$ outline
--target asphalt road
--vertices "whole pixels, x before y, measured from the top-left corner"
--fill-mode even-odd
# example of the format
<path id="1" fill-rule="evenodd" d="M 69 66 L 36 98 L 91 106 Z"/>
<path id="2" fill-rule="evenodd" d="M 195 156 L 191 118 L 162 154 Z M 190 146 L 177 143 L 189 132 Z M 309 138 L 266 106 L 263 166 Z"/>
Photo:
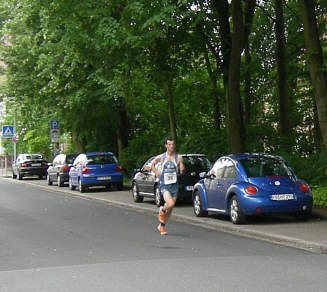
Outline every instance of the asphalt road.
<path id="1" fill-rule="evenodd" d="M 169 236 L 163 237 L 156 231 L 157 219 L 153 214 L 139 212 L 73 196 L 68 193 L 56 192 L 56 188 L 48 190 L 22 183 L 15 183 L 0 179 L 0 292 L 15 291 L 56 291 L 61 292 L 70 291 L 237 291 L 326 291 L 327 283 L 327 255 L 318 255 L 306 251 L 208 229 L 180 222 L 172 221 L 168 224 Z"/>

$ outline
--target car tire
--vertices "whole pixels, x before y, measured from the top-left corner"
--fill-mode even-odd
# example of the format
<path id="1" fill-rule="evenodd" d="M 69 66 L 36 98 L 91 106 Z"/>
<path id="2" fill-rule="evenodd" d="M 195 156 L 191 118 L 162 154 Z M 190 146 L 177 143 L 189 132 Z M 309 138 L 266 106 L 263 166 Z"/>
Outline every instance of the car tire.
<path id="1" fill-rule="evenodd" d="M 236 195 L 232 196 L 229 202 L 229 213 L 230 219 L 233 224 L 241 224 L 246 222 L 246 217 L 242 211 L 236 196 L 234 196 Z"/>
<path id="2" fill-rule="evenodd" d="M 154 194 L 155 204 L 159 207 L 164 205 L 164 199 L 162 195 L 161 194 L 160 190 L 159 185 L 156 185 L 154 190 Z"/>
<path id="3" fill-rule="evenodd" d="M 311 209 L 309 210 L 296 212 L 295 216 L 296 218 L 296 220 L 303 221 L 308 221 L 310 218 L 312 214 L 312 210 Z"/>
<path id="4" fill-rule="evenodd" d="M 47 175 L 47 183 L 48 185 L 52 185 L 52 182 L 49 175 Z"/>
<path id="5" fill-rule="evenodd" d="M 72 183 L 71 179 L 69 179 L 69 189 L 71 190 L 75 190 L 75 187 Z"/>
<path id="6" fill-rule="evenodd" d="M 22 180 L 23 179 L 23 175 L 19 172 L 18 173 L 18 180 Z"/>
<path id="7" fill-rule="evenodd" d="M 208 214 L 208 212 L 203 209 L 203 205 L 201 197 L 199 191 L 195 191 L 194 195 L 193 204 L 194 214 L 195 212 L 196 217 L 206 217 Z"/>
<path id="8" fill-rule="evenodd" d="M 80 193 L 84 193 L 86 188 L 85 187 L 82 183 L 80 179 L 79 178 L 78 185 L 78 189 Z"/>
<path id="9" fill-rule="evenodd" d="M 122 191 L 123 189 L 123 183 L 120 183 L 116 184 L 116 186 L 117 190 Z"/>
<path id="10" fill-rule="evenodd" d="M 140 196 L 139 193 L 138 187 L 136 183 L 134 182 L 133 181 L 132 188 L 132 193 L 134 202 L 139 203 L 143 202 L 143 198 L 144 200 L 143 196 Z"/>
<path id="11" fill-rule="evenodd" d="M 57 183 L 58 187 L 63 187 L 64 185 L 64 184 L 60 175 L 58 175 L 57 178 Z"/>

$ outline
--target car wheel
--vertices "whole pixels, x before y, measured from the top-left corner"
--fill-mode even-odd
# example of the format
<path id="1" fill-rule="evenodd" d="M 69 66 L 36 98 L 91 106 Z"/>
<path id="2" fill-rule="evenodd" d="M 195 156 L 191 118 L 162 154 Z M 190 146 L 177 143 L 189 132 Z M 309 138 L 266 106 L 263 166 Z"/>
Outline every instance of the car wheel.
<path id="1" fill-rule="evenodd" d="M 52 185 L 52 182 L 49 175 L 47 175 L 47 183 L 48 185 Z"/>
<path id="2" fill-rule="evenodd" d="M 246 217 L 243 213 L 241 209 L 238 201 L 236 196 L 235 195 L 230 199 L 229 204 L 229 213 L 230 219 L 233 224 L 241 224 L 246 222 Z"/>
<path id="3" fill-rule="evenodd" d="M 75 190 L 75 186 L 72 184 L 71 177 L 69 180 L 69 189 L 71 190 Z"/>
<path id="4" fill-rule="evenodd" d="M 203 209 L 203 206 L 200 194 L 197 190 L 194 195 L 193 203 L 193 207 L 195 215 L 198 217 L 204 217 L 208 215 L 208 212 Z"/>
<path id="5" fill-rule="evenodd" d="M 59 187 L 63 187 L 64 185 L 64 184 L 60 175 L 58 175 L 57 180 L 57 184 Z"/>
<path id="6" fill-rule="evenodd" d="M 159 185 L 156 185 L 155 188 L 155 204 L 159 207 L 164 205 L 164 200 L 162 195 L 161 194 L 160 190 Z"/>
<path id="7" fill-rule="evenodd" d="M 132 186 L 132 193 L 134 202 L 143 202 L 143 196 L 140 196 L 139 193 L 138 188 L 136 183 L 134 182 Z"/>
<path id="8" fill-rule="evenodd" d="M 302 221 L 308 221 L 310 218 L 312 214 L 312 210 L 311 209 L 309 210 L 296 212 L 295 216 L 297 220 Z"/>
<path id="9" fill-rule="evenodd" d="M 22 180 L 23 176 L 19 171 L 18 174 L 18 180 Z"/>
<path id="10" fill-rule="evenodd" d="M 80 179 L 79 180 L 78 188 L 81 193 L 84 193 L 85 191 L 85 185 L 84 187 Z"/>
<path id="11" fill-rule="evenodd" d="M 120 183 L 116 184 L 116 186 L 117 190 L 122 191 L 123 189 L 123 183 Z"/>

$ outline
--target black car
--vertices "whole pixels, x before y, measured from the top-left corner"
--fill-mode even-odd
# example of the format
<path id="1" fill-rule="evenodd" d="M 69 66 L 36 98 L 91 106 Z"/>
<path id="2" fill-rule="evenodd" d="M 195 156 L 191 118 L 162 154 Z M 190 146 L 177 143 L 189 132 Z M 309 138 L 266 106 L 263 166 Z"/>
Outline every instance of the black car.
<path id="1" fill-rule="evenodd" d="M 58 154 L 54 159 L 52 163 L 50 163 L 47 172 L 47 181 L 48 185 L 52 185 L 54 181 L 58 183 L 56 184 L 60 187 L 64 186 L 64 183 L 69 181 L 69 170 L 78 154 Z"/>
<path id="2" fill-rule="evenodd" d="M 179 185 L 178 200 L 184 200 L 191 201 L 192 197 L 192 193 L 194 184 L 200 179 L 198 175 L 202 172 L 207 172 L 211 168 L 211 164 L 205 155 L 201 154 L 181 154 L 183 158 L 183 162 L 185 167 L 185 173 L 182 175 L 178 173 L 178 183 Z M 153 198 L 155 201 L 155 203 L 158 207 L 164 203 L 163 198 L 159 190 L 159 179 L 155 177 L 154 173 L 151 170 L 151 164 L 155 157 L 152 157 L 146 161 L 140 169 L 136 169 L 133 176 L 132 183 L 132 192 L 133 198 L 135 202 L 143 202 L 143 197 Z M 158 169 L 160 166 L 160 162 L 156 166 Z"/>
<path id="3" fill-rule="evenodd" d="M 48 163 L 43 157 L 41 154 L 19 154 L 16 160 L 13 162 L 12 167 L 12 176 L 14 179 L 17 178 L 20 180 L 25 176 L 33 176 L 37 175 L 40 179 L 45 178 L 47 174 Z"/>

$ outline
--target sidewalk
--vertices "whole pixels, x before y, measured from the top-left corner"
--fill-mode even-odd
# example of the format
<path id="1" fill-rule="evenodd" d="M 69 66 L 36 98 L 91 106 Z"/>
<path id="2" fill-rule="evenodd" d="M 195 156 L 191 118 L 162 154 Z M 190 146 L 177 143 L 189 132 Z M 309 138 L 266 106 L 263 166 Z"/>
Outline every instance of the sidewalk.
<path id="1" fill-rule="evenodd" d="M 178 221 L 217 230 L 285 245 L 303 249 L 318 253 L 327 254 L 327 209 L 313 209 L 313 217 L 308 221 L 304 222 L 298 221 L 292 215 L 273 215 L 251 218 L 246 225 L 235 225 L 230 222 L 228 216 L 213 215 L 203 218 L 196 218 L 193 212 L 193 208 L 191 204 L 178 204 L 174 209 L 172 219 Z M 5 178 L 8 182 L 17 183 L 21 183 L 36 186 L 45 190 L 58 192 L 73 196 L 105 203 L 155 215 L 157 215 L 158 209 L 152 200 L 145 198 L 143 203 L 134 203 L 130 190 L 118 191 L 113 190 L 108 192 L 103 189 L 91 189 L 85 193 L 81 193 L 76 190 L 72 191 L 65 187 L 60 188 L 55 185 L 49 187 L 45 180 L 27 179 L 20 181 L 9 178 Z"/>

